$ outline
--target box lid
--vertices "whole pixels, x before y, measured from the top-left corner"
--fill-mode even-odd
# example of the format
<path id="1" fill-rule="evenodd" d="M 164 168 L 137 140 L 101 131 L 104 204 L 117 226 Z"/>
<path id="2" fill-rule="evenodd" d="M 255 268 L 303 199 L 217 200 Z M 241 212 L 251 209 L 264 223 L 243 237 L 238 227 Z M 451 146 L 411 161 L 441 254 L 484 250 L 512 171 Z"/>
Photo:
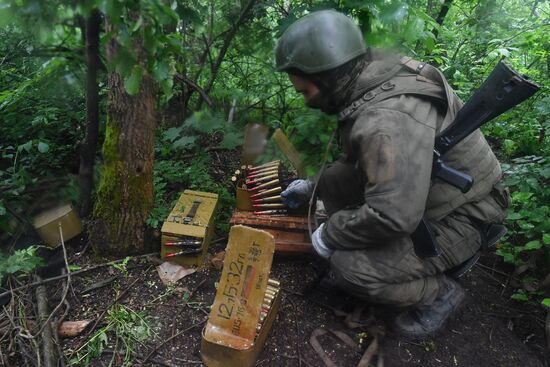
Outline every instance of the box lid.
<path id="1" fill-rule="evenodd" d="M 72 204 L 64 204 L 54 208 L 41 213 L 35 217 L 34 222 L 34 228 L 40 228 L 70 213 L 73 209 Z"/>

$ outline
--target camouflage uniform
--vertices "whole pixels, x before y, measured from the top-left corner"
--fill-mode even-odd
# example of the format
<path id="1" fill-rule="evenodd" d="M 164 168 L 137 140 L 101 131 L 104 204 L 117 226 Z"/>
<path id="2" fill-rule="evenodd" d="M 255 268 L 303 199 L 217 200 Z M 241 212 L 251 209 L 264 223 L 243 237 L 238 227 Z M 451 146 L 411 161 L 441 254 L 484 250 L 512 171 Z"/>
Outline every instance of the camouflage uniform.
<path id="1" fill-rule="evenodd" d="M 480 131 L 476 131 L 445 155 L 445 162 L 450 166 L 474 177 L 474 185 L 466 195 L 444 182 L 430 179 L 435 136 L 449 124 L 462 105 L 441 74 L 435 68 L 408 59 L 382 58 L 368 61 L 353 84 L 347 107 L 340 112 L 338 129 L 340 145 L 344 154 L 342 160 L 326 170 L 319 182 L 320 194 L 330 214 L 322 236 L 325 243 L 335 251 L 330 259 L 332 274 L 337 285 L 347 291 L 371 302 L 397 306 L 418 306 L 431 304 L 438 293 L 443 272 L 469 259 L 480 248 L 481 240 L 478 223 L 499 223 L 504 219 L 509 202 L 508 194 L 500 183 L 501 173 L 500 165 Z M 410 237 L 424 214 L 428 218 L 434 229 L 443 254 L 438 257 L 422 259 L 415 255 Z"/>

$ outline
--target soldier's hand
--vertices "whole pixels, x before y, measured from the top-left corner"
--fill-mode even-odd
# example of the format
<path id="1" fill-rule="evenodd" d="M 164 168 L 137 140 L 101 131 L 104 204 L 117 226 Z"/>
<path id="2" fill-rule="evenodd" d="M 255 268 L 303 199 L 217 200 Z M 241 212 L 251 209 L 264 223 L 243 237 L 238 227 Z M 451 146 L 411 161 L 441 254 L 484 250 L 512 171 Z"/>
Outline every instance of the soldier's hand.
<path id="1" fill-rule="evenodd" d="M 316 253 L 321 257 L 325 259 L 329 259 L 334 251 L 328 247 L 322 238 L 322 232 L 326 223 L 322 223 L 313 233 L 311 238 L 313 247 Z"/>
<path id="2" fill-rule="evenodd" d="M 290 183 L 286 189 L 286 190 L 281 193 L 283 203 L 289 207 L 294 209 L 298 207 L 303 203 L 309 200 L 313 192 L 314 184 L 308 180 L 299 179 Z"/>

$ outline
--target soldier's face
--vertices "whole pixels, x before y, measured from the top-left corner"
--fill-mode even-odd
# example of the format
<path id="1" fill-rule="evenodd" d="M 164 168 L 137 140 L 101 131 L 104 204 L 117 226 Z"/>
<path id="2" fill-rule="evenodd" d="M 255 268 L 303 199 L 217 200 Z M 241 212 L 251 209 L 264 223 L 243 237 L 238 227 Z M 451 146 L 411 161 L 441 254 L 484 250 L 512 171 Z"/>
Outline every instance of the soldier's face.
<path id="1" fill-rule="evenodd" d="M 306 105 L 312 108 L 319 108 L 322 106 L 318 106 L 316 102 L 319 100 L 320 94 L 320 90 L 315 84 L 308 80 L 300 76 L 289 74 L 289 78 L 295 89 L 299 93 L 303 95 L 304 99 Z"/>

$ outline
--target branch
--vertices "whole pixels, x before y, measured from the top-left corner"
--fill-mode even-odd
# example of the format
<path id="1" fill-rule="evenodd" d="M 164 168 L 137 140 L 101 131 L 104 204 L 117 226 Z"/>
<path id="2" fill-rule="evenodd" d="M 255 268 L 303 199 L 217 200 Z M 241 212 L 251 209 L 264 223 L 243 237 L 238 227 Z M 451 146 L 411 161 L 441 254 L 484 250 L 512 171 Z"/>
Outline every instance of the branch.
<path id="1" fill-rule="evenodd" d="M 225 36 L 223 42 L 223 46 L 219 52 L 215 62 L 213 66 L 211 75 L 204 89 L 208 93 L 212 87 L 213 84 L 220 66 L 231 43 L 239 27 L 245 22 L 248 15 L 254 4 L 258 0 L 249 0 L 245 6 L 242 10 L 236 22 L 234 23 Z M 199 110 L 203 101 L 199 99 L 199 103 L 197 105 L 197 110 Z"/>
<path id="2" fill-rule="evenodd" d="M 464 45 L 468 42 L 467 41 L 466 39 L 463 39 L 459 44 L 457 47 L 450 60 L 450 64 L 453 64 L 455 59 L 458 54 L 459 51 L 462 47 Z"/>
<path id="3" fill-rule="evenodd" d="M 200 325 L 201 325 L 209 319 L 207 318 L 206 318 L 201 321 L 196 323 L 189 327 L 181 331 L 169 338 L 164 340 L 164 341 L 155 347 L 153 349 L 143 360 L 140 364 L 140 366 L 143 366 L 151 357 L 154 353 L 164 345 L 175 338 L 188 331 Z"/>
<path id="4" fill-rule="evenodd" d="M 190 87 L 198 92 L 204 100 L 209 106 L 211 108 L 213 108 L 213 103 L 205 91 L 200 87 L 193 81 L 189 79 L 182 74 L 176 74 L 175 76 L 176 80 L 181 81 L 182 81 L 190 86 Z"/>
<path id="5" fill-rule="evenodd" d="M 18 287 L 2 293 L 0 293 L 0 298 L 9 295 L 13 294 L 14 292 L 22 290 L 31 287 L 33 287 L 66 278 L 69 276 L 67 272 L 66 274 L 53 277 L 45 279 L 44 280 L 31 283 Z M 125 259 L 120 259 L 96 265 L 86 269 L 83 269 L 71 272 L 70 276 L 74 276 L 82 274 L 102 267 L 109 266 L 125 261 Z M 158 252 L 157 252 L 131 257 L 134 259 L 142 258 L 154 255 L 158 255 Z"/>
<path id="6" fill-rule="evenodd" d="M 125 297 L 128 292 L 140 278 L 138 277 L 109 304 L 97 318 L 93 325 L 89 328 L 84 337 L 69 356 L 69 359 L 78 351 L 82 348 L 86 339 L 93 331 L 109 310 L 114 305 L 124 297 Z"/>
<path id="7" fill-rule="evenodd" d="M 49 48 L 35 49 L 28 53 L 14 54 L 12 57 L 4 58 L 3 62 L 9 62 L 18 58 L 33 57 L 51 57 L 60 56 L 65 57 L 68 59 L 75 59 L 83 61 L 83 49 L 73 49 L 63 46 L 55 46 Z"/>

